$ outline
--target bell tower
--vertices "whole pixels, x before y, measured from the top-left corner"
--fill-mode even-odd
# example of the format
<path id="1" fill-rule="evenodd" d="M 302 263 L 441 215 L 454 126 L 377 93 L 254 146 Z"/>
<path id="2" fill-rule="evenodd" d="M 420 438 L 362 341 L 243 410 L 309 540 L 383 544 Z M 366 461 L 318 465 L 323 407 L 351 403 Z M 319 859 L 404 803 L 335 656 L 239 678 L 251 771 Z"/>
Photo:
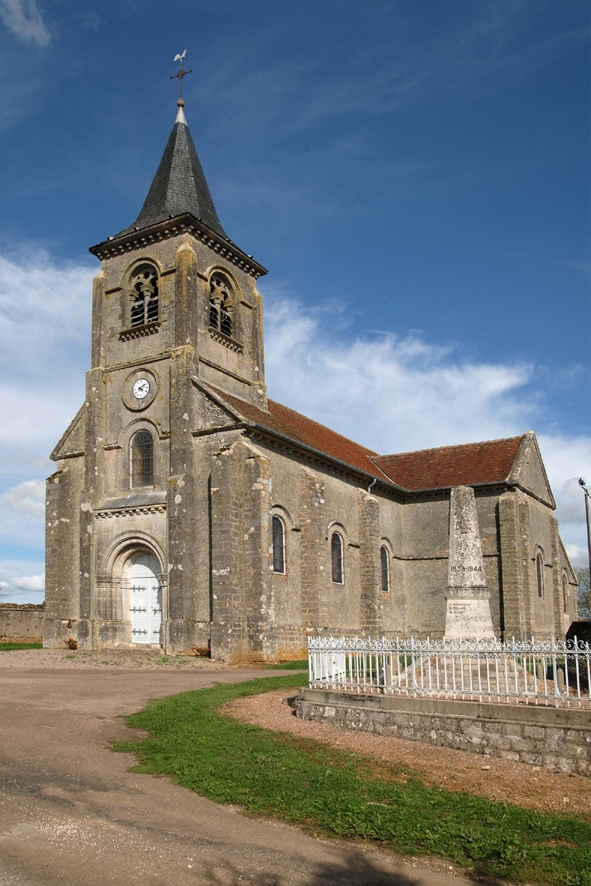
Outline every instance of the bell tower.
<path id="1" fill-rule="evenodd" d="M 184 101 L 179 99 L 176 119 L 158 168 L 137 220 L 124 230 L 89 250 L 101 260 L 101 272 L 97 275 L 93 308 L 93 367 L 108 368 L 161 356 L 181 347 L 188 350 L 195 376 L 263 408 L 266 404 L 262 330 L 262 303 L 255 281 L 267 271 L 228 238 L 220 222 L 184 115 Z"/>
<path id="2" fill-rule="evenodd" d="M 180 649 L 207 642 L 210 614 L 208 573 L 197 554 L 206 542 L 208 506 L 206 480 L 197 487 L 194 442 L 204 424 L 201 385 L 211 386 L 267 410 L 264 372 L 262 300 L 255 283 L 267 271 L 229 239 L 220 222 L 186 121 L 182 93 L 174 125 L 141 211 L 133 224 L 89 250 L 102 262 L 93 289 L 91 369 L 87 372 L 86 402 L 52 453 L 58 471 L 48 480 L 45 645 L 54 645 L 70 634 L 89 647 L 146 644 Z"/>

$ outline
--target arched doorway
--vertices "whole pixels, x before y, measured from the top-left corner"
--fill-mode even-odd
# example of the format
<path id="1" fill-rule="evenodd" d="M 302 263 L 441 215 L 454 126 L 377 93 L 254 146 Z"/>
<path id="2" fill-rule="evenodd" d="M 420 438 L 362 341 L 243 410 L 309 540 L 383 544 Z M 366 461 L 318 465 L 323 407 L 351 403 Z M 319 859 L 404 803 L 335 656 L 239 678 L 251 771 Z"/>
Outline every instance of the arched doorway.
<path id="1" fill-rule="evenodd" d="M 132 558 L 128 563 L 125 570 L 125 575 L 129 593 L 129 607 L 131 626 L 132 643 L 137 643 L 161 645 L 162 601 L 162 587 L 158 577 L 161 570 L 159 562 L 154 555 L 144 552 Z"/>

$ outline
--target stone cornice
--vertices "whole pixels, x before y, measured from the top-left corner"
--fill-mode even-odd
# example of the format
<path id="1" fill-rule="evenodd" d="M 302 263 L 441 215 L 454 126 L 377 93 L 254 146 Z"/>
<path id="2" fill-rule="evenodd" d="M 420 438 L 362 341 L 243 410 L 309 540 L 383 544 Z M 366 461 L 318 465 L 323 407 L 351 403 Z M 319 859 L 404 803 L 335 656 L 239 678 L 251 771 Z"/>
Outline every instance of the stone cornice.
<path id="1" fill-rule="evenodd" d="M 90 252 L 102 261 L 122 254 L 144 249 L 152 244 L 188 233 L 209 247 L 213 251 L 256 279 L 267 274 L 267 270 L 250 256 L 241 251 L 233 242 L 210 229 L 204 222 L 187 212 L 143 229 L 110 238 L 89 249 Z"/>
<path id="2" fill-rule="evenodd" d="M 143 337 L 157 333 L 161 325 L 161 321 L 153 321 L 153 322 L 122 330 L 119 334 L 119 339 L 123 341 L 127 341 L 138 338 Z"/>
<path id="3" fill-rule="evenodd" d="M 210 326 L 209 331 L 210 337 L 217 342 L 222 344 L 229 349 L 239 353 L 243 353 L 243 346 L 234 339 L 222 332 Z"/>
<path id="4" fill-rule="evenodd" d="M 141 507 L 137 507 L 114 509 L 98 510 L 94 512 L 97 519 L 102 519 L 144 515 L 158 514 L 165 513 L 167 507 L 163 504 L 151 505 Z"/>

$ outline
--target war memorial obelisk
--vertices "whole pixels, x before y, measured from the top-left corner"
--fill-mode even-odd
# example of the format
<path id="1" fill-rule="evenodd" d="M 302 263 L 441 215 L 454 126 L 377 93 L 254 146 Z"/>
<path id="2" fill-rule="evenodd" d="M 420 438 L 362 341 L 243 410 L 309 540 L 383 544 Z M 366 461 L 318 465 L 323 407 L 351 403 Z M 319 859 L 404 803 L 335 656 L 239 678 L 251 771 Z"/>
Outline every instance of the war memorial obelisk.
<path id="1" fill-rule="evenodd" d="M 476 508 L 474 488 L 465 486 L 458 486 L 451 489 L 449 535 L 449 556 L 445 638 L 486 639 L 495 638 L 490 609 L 490 594 L 487 588 Z"/>

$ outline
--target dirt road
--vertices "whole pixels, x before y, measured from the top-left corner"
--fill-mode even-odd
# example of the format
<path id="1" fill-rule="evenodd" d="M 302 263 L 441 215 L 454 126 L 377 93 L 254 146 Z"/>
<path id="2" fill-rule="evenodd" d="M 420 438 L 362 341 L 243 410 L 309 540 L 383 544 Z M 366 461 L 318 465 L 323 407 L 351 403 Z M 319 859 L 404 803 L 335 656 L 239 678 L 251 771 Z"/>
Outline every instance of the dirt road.
<path id="1" fill-rule="evenodd" d="M 471 882 L 449 870 L 446 864 L 404 861 L 389 853 L 343 842 L 316 840 L 285 824 L 248 818 L 237 809 L 217 805 L 164 779 L 126 772 L 134 757 L 109 750 L 110 741 L 131 736 L 121 717 L 142 708 L 149 699 L 218 683 L 237 682 L 272 673 L 208 668 L 189 672 L 117 668 L 42 668 L 9 666 L 3 652 L 0 669 L 0 884 L 8 886 L 128 886 L 137 882 L 147 886 L 196 886 L 201 884 L 278 886 L 465 886 Z"/>

